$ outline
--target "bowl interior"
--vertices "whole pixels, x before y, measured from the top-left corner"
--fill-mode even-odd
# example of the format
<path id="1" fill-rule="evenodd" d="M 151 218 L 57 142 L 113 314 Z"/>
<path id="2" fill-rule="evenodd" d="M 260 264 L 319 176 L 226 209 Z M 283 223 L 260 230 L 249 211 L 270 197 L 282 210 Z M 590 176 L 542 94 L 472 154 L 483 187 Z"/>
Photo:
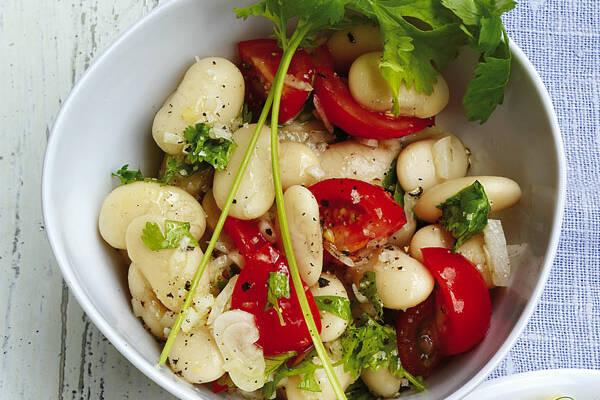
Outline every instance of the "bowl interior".
<path id="1" fill-rule="evenodd" d="M 267 36 L 272 28 L 263 19 L 253 18 L 243 23 L 235 18 L 232 8 L 249 1 L 231 0 L 174 0 L 156 10 L 119 39 L 90 69 L 73 91 L 57 120 L 48 146 L 43 179 L 43 205 L 49 239 L 67 282 L 87 313 L 114 345 L 133 363 L 147 375 L 172 393 L 186 399 L 209 398 L 215 397 L 210 391 L 187 384 L 166 369 L 154 369 L 161 348 L 131 312 L 126 278 L 127 270 L 114 250 L 101 240 L 97 227 L 97 217 L 103 199 L 116 184 L 109 174 L 127 163 L 150 175 L 157 170 L 159 151 L 151 139 L 151 126 L 154 115 L 196 56 L 219 55 L 235 59 L 235 43 L 242 39 Z M 512 79 L 504 103 L 485 125 L 467 122 L 463 116 L 460 102 L 465 84 L 470 78 L 474 60 L 462 56 L 445 73 L 451 92 L 451 104 L 437 120 L 440 127 L 459 136 L 473 152 L 471 174 L 492 174 L 506 176 L 518 181 L 523 190 L 523 198 L 518 206 L 502 216 L 509 244 L 523 244 L 509 288 L 494 291 L 492 325 L 488 336 L 476 349 L 451 361 L 430 380 L 428 392 L 410 398 L 458 398 L 474 387 L 494 367 L 516 338 L 540 293 L 556 246 L 556 238 L 562 207 L 562 158 L 558 132 L 547 95 L 535 73 L 518 48 L 513 45 L 515 56 Z"/>

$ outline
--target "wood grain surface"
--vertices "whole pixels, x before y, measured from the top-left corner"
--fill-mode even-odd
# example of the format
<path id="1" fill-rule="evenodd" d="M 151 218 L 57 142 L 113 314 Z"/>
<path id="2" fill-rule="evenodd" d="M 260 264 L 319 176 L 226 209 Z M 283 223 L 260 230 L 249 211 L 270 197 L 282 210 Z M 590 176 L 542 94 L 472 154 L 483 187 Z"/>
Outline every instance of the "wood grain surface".
<path id="1" fill-rule="evenodd" d="M 0 0 L 0 153 L 0 281 L 0 398 L 4 400 L 23 399 L 173 399 L 122 357 L 87 318 L 64 283 L 45 236 L 40 200 L 41 168 L 48 137 L 55 117 L 74 84 L 93 61 L 119 34 L 165 0 Z"/>

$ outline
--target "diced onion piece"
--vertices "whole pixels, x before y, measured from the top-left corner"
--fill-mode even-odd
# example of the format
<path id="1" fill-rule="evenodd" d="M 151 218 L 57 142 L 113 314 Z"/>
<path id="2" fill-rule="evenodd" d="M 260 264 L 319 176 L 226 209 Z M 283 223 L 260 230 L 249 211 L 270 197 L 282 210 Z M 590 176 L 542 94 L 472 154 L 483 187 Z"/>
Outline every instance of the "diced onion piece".
<path id="1" fill-rule="evenodd" d="M 362 304 L 366 303 L 369 301 L 367 297 L 362 294 L 357 287 L 355 283 L 353 283 L 351 287 L 354 295 L 355 296 L 357 301 Z"/>
<path id="2" fill-rule="evenodd" d="M 358 137 L 357 142 L 369 147 L 376 148 L 378 147 L 379 143 L 380 142 L 376 139 L 363 138 L 359 138 Z"/>
<path id="3" fill-rule="evenodd" d="M 285 85 L 291 88 L 297 89 L 298 90 L 305 91 L 309 92 L 313 90 L 313 88 L 311 84 L 295 77 L 295 76 L 291 74 L 287 74 L 284 80 Z"/>
<path id="4" fill-rule="evenodd" d="M 306 169 L 306 173 L 312 177 L 317 181 L 318 181 L 322 180 L 325 176 L 326 174 L 324 170 L 319 166 L 311 166 Z"/>
<path id="5" fill-rule="evenodd" d="M 232 140 L 233 135 L 230 129 L 226 126 L 218 126 L 218 125 L 213 127 L 210 131 L 210 136 L 214 139 L 221 139 Z"/>
<path id="6" fill-rule="evenodd" d="M 183 142 L 183 138 L 179 135 L 175 133 L 169 132 L 164 132 L 163 135 L 163 141 L 166 143 L 175 144 L 179 144 Z"/>
<path id="7" fill-rule="evenodd" d="M 250 392 L 261 388 L 264 384 L 265 362 L 262 349 L 254 344 L 260 338 L 253 314 L 240 310 L 232 310 L 222 314 L 214 321 L 213 332 L 217 345 L 225 361 L 224 368 L 229 374 L 235 385 L 242 390 Z"/>
<path id="8" fill-rule="evenodd" d="M 219 294 L 216 298 L 211 311 L 208 318 L 207 324 L 212 325 L 218 317 L 230 308 L 231 300 L 235 285 L 239 276 L 240 275 L 236 275 L 231 278 L 227 284 Z"/>
<path id="9" fill-rule="evenodd" d="M 277 241 L 277 236 L 271 220 L 268 218 L 262 217 L 258 219 L 258 227 L 260 232 L 269 242 L 274 243 Z"/>
<path id="10" fill-rule="evenodd" d="M 322 106 L 321 106 L 320 102 L 317 96 L 313 97 L 313 101 L 315 108 L 314 112 L 317 118 L 322 122 L 325 127 L 330 133 L 334 133 L 334 127 L 327 117 Z"/>
<path id="11" fill-rule="evenodd" d="M 490 219 L 483 231 L 484 241 L 484 250 L 488 265 L 492 272 L 492 281 L 497 286 L 507 286 L 510 278 L 510 265 L 505 237 L 500 220 L 494 220 Z"/>

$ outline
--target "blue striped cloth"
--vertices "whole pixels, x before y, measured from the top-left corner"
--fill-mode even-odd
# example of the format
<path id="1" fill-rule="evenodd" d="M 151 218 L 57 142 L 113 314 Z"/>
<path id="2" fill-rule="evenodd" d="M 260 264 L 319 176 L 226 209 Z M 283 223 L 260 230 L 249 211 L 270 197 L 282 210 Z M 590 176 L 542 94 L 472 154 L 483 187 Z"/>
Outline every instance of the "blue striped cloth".
<path id="1" fill-rule="evenodd" d="M 600 369 L 600 0 L 523 0 L 504 19 L 510 36 L 525 52 L 536 68 L 549 91 L 558 116 L 567 157 L 567 200 L 558 254 L 541 300 L 524 332 L 508 356 L 490 376 L 495 377 L 532 370 L 558 368 L 585 368 Z"/>

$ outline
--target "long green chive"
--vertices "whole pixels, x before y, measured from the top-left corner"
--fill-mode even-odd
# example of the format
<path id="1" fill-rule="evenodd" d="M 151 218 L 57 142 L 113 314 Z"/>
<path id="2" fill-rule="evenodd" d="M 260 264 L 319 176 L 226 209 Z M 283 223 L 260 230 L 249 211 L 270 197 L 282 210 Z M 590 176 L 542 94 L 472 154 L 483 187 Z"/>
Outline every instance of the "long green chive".
<path id="1" fill-rule="evenodd" d="M 233 183 L 207 248 L 199 265 L 194 276 L 191 286 L 175 322 L 172 327 L 159 359 L 158 366 L 161 366 L 165 364 L 174 342 L 177 336 L 187 312 L 190 306 L 198 284 L 209 261 L 233 202 L 258 140 L 261 131 L 266 121 L 271 106 L 273 102 L 273 95 L 271 90 L 268 96 L 264 107 L 258 120 L 256 128 L 252 135 L 241 164 Z"/>
<path id="2" fill-rule="evenodd" d="M 346 400 L 346 396 L 338 380 L 320 337 L 310 309 L 292 249 L 291 240 L 285 212 L 279 168 L 277 124 L 282 93 L 286 74 L 296 49 L 308 31 L 308 26 L 304 29 L 299 32 L 295 32 L 283 54 L 273 85 L 270 91 L 247 149 L 215 228 L 213 234 L 199 266 L 194 276 L 192 284 L 176 320 L 172 327 L 160 357 L 158 366 L 164 365 L 190 306 L 197 287 L 219 237 L 232 204 L 257 142 L 260 133 L 272 106 L 271 125 L 271 146 L 274 184 L 277 209 L 283 244 L 292 280 L 310 336 L 338 400 Z"/>
<path id="3" fill-rule="evenodd" d="M 294 287 L 310 336 L 330 382 L 338 399 L 345 400 L 346 396 L 338 380 L 319 335 L 304 289 L 294 255 L 284 207 L 283 193 L 279 169 L 278 144 L 278 124 L 277 124 L 282 93 L 285 77 L 294 54 L 301 41 L 306 33 L 301 31 L 300 34 L 293 36 L 288 46 L 284 52 L 276 76 L 273 87 L 275 94 L 271 116 L 272 120 L 271 127 L 271 146 L 273 177 L 277 210 L 281 236 Z"/>

